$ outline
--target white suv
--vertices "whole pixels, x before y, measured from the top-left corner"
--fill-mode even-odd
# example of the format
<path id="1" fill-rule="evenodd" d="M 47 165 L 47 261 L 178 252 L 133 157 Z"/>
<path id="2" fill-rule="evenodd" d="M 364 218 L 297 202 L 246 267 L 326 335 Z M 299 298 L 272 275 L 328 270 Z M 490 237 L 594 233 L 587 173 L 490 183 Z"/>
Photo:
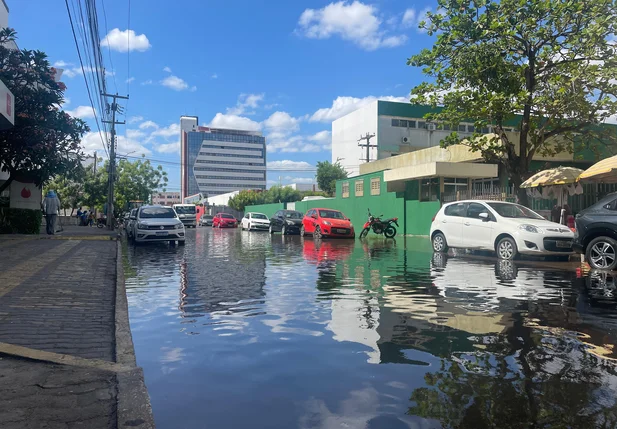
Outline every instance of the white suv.
<path id="1" fill-rule="evenodd" d="M 445 204 L 433 219 L 430 232 L 434 252 L 447 252 L 448 247 L 495 251 L 500 259 L 512 260 L 519 254 L 537 255 L 544 256 L 551 255 L 566 259 L 573 253 L 572 244 L 574 234 L 568 227 L 547 220 L 533 211 L 521 205 L 505 202 L 472 200 Z"/>
<path id="2" fill-rule="evenodd" d="M 176 241 L 181 245 L 185 245 L 185 227 L 178 217 L 174 209 L 170 207 L 153 205 L 139 207 L 131 223 L 132 230 L 129 236 L 134 242 L 153 242 L 168 241 L 172 243 Z"/>

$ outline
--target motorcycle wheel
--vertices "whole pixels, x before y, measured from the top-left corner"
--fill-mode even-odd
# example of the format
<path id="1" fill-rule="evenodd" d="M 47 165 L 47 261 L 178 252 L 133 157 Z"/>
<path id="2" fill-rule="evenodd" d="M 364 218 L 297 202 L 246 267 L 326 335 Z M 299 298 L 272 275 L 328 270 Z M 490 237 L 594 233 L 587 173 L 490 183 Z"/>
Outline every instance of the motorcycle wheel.
<path id="1" fill-rule="evenodd" d="M 360 240 L 361 239 L 365 238 L 368 234 L 369 230 L 369 228 L 364 228 L 361 232 L 359 236 Z"/>
<path id="2" fill-rule="evenodd" d="M 384 231 L 384 235 L 388 238 L 393 238 L 396 234 L 397 231 L 396 230 L 393 226 L 389 225 Z"/>

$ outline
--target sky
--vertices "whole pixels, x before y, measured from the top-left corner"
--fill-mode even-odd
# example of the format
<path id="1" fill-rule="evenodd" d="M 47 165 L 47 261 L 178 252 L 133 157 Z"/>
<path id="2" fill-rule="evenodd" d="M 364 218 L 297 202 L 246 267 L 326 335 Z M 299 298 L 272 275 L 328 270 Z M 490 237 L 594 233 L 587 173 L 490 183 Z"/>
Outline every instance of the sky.
<path id="1" fill-rule="evenodd" d="M 424 14 L 437 6 L 436 1 L 373 0 L 347 2 L 270 0 L 263 2 L 240 0 L 232 2 L 208 0 L 184 0 L 177 2 L 158 0 L 97 0 L 100 35 L 109 91 L 131 97 L 121 103 L 126 113 L 118 118 L 127 124 L 118 126 L 118 153 L 160 160 L 169 177 L 168 191 L 178 191 L 180 186 L 179 119 L 181 115 L 198 115 L 200 125 L 262 131 L 267 141 L 268 185 L 279 183 L 313 183 L 315 162 L 331 159 L 331 122 L 376 98 L 407 101 L 410 89 L 425 79 L 420 70 L 406 65 L 407 58 L 432 44 L 432 38 L 417 27 Z M 103 148 L 85 86 L 64 1 L 34 0 L 6 0 L 10 11 L 8 24 L 18 32 L 18 46 L 22 49 L 40 50 L 48 55 L 50 63 L 65 70 L 61 80 L 67 85 L 65 110 L 87 121 L 92 130 L 83 140 L 85 152 L 102 154 Z"/>

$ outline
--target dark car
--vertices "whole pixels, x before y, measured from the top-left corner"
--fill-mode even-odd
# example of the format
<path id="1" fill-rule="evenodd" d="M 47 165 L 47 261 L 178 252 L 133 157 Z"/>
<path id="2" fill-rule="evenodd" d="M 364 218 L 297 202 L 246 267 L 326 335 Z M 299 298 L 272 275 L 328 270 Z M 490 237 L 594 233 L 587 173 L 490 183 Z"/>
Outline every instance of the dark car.
<path id="1" fill-rule="evenodd" d="M 202 226 L 212 226 L 213 224 L 213 216 L 209 215 L 202 215 L 200 218 L 199 224 Z"/>
<path id="2" fill-rule="evenodd" d="M 587 262 L 593 269 L 614 270 L 617 268 L 617 193 L 613 193 L 608 195 L 598 202 L 590 207 L 582 211 L 575 218 L 576 230 L 574 237 L 573 247 L 577 252 L 585 254 Z"/>
<path id="3" fill-rule="evenodd" d="M 304 216 L 302 212 L 291 210 L 279 210 L 274 214 L 270 220 L 269 232 L 272 234 L 280 231 L 283 235 L 294 234 L 300 234 L 300 230 L 302 225 L 302 220 Z"/>

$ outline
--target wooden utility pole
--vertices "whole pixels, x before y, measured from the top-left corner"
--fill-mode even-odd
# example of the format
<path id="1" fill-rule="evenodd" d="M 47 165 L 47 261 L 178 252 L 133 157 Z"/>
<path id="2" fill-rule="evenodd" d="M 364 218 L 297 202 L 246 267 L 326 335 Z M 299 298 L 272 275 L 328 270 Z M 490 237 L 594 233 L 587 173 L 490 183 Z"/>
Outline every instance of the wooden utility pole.
<path id="1" fill-rule="evenodd" d="M 366 133 L 366 135 L 365 136 L 361 136 L 359 140 L 358 141 L 358 146 L 361 147 L 366 147 L 366 157 L 365 162 L 370 162 L 370 148 L 377 148 L 377 145 L 371 145 L 370 143 L 370 139 L 376 136 L 375 135 L 375 134 Z M 366 140 L 366 145 L 360 142 L 364 140 Z"/>
<path id="2" fill-rule="evenodd" d="M 119 122 L 115 120 L 117 112 L 119 108 L 116 101 L 118 99 L 128 99 L 128 96 L 120 96 L 117 94 L 108 94 L 102 93 L 103 96 L 108 97 L 112 97 L 113 101 L 110 107 L 112 114 L 112 121 L 102 121 L 102 122 L 111 124 L 111 135 L 109 145 L 109 164 L 108 187 L 107 216 L 107 226 L 109 230 L 114 230 L 113 213 L 114 189 L 115 179 L 116 146 L 116 134 L 115 125 L 120 124 L 125 124 L 125 121 Z"/>

